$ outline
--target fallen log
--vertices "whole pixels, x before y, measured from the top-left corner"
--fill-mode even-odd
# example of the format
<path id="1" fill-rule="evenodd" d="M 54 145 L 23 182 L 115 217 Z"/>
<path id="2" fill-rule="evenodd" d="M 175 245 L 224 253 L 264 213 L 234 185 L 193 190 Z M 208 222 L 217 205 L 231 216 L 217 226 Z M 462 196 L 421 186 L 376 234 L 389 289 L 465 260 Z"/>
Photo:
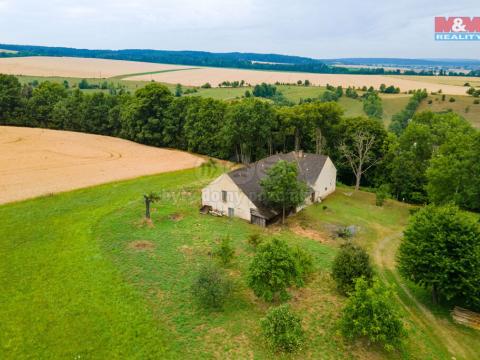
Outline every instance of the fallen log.
<path id="1" fill-rule="evenodd" d="M 451 314 L 454 321 L 458 323 L 475 329 L 480 330 L 480 314 L 474 312 L 457 306 L 456 305 Z"/>

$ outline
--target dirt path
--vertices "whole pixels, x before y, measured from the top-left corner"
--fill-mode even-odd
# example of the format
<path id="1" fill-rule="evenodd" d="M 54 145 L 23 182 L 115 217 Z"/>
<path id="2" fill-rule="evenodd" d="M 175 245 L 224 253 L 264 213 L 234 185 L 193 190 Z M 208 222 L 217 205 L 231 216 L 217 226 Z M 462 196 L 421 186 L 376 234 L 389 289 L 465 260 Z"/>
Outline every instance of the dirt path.
<path id="1" fill-rule="evenodd" d="M 455 340 L 462 336 L 448 322 L 437 318 L 431 311 L 418 301 L 401 279 L 395 268 L 395 255 L 398 243 L 403 233 L 397 232 L 383 238 L 377 245 L 373 252 L 373 257 L 378 266 L 380 278 L 387 283 L 392 282 L 387 279 L 386 272 L 390 273 L 394 279 L 394 285 L 400 289 L 414 306 L 405 303 L 398 294 L 396 296 L 399 302 L 418 326 L 422 328 L 438 346 L 446 348 L 452 357 L 452 359 L 476 359 L 478 355 L 473 352 L 470 348 L 465 347 Z"/>

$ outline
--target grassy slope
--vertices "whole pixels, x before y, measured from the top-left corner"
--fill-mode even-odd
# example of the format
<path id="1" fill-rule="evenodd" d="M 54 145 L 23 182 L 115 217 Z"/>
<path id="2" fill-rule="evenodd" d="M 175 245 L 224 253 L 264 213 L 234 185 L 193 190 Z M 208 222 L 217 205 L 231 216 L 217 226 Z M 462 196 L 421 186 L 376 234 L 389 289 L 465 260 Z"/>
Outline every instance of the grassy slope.
<path id="1" fill-rule="evenodd" d="M 439 112 L 451 110 L 457 113 L 462 116 L 470 122 L 475 128 L 480 128 L 480 104 L 474 104 L 475 97 L 469 96 L 446 96 L 446 100 L 442 102 L 442 94 L 438 95 L 429 95 L 429 97 L 423 101 L 419 108 L 419 111 L 426 110 L 430 110 L 435 112 Z M 453 97 L 456 101 L 452 103 L 448 100 Z M 432 104 L 428 104 L 428 100 L 432 100 Z"/>
<path id="2" fill-rule="evenodd" d="M 270 356 L 257 337 L 257 321 L 266 309 L 245 288 L 242 275 L 252 250 L 244 242 L 247 233 L 257 229 L 241 221 L 199 216 L 198 211 L 198 189 L 218 172 L 203 174 L 196 169 L 106 185 L 0 207 L 0 285 L 3 291 L 0 295 L 0 358 L 25 358 L 33 354 L 40 358 L 72 358 L 76 357 L 99 358 L 146 358 L 150 357 L 181 358 L 190 354 L 205 358 L 231 351 L 232 356 L 244 357 L 253 352 Z M 208 252 L 216 238 L 227 231 L 235 241 L 239 258 L 231 273 L 238 283 L 238 292 L 224 313 L 210 316 L 192 307 L 188 289 L 193 272 L 199 264 L 208 260 Z M 158 210 L 153 212 L 154 228 L 139 224 L 143 208 L 141 194 L 151 189 L 164 190 L 181 188 L 191 195 L 181 198 L 175 205 L 168 199 L 158 205 Z M 286 232 L 278 235 L 294 243 L 301 243 L 315 255 L 318 269 L 328 268 L 335 250 Z M 345 355 L 345 346 L 319 338 L 324 347 L 318 348 L 339 359 Z M 137 252 L 126 245 L 135 240 L 150 240 L 157 246 L 153 252 Z M 181 214 L 185 218 L 177 222 L 165 217 L 173 212 Z M 332 308 L 328 313 L 319 315 L 317 326 L 323 326 L 322 316 L 331 317 Z M 318 279 L 318 290 L 328 285 Z M 319 298 L 325 297 L 320 291 Z"/>
<path id="3" fill-rule="evenodd" d="M 476 359 L 480 351 L 480 333 L 454 323 L 451 319 L 448 308 L 432 305 L 428 292 L 402 279 L 395 269 L 395 253 L 401 239 L 401 234 L 408 218 L 408 205 L 388 200 L 383 208 L 375 207 L 373 194 L 361 192 L 352 194 L 349 189 L 343 188 L 325 201 L 326 210 L 318 206 L 311 207 L 299 215 L 296 221 L 304 226 L 320 232 L 329 232 L 332 224 L 344 226 L 353 225 L 358 226 L 360 230 L 354 241 L 368 249 L 377 265 L 377 270 L 381 279 L 394 286 L 398 294 L 397 300 L 401 305 L 402 313 L 410 334 L 405 346 L 404 356 L 408 355 L 423 359 Z"/>
<path id="4" fill-rule="evenodd" d="M 337 294 L 327 272 L 339 242 L 325 237 L 324 243 L 300 236 L 294 228 L 297 223 L 325 235 L 333 225 L 359 225 L 360 232 L 356 240 L 373 251 L 382 238 L 400 232 L 408 216 L 408 208 L 390 201 L 384 209 L 373 206 L 373 195 L 364 193 L 346 197 L 342 188 L 322 205 L 313 206 L 291 219 L 289 229 L 272 228 L 265 231 L 241 221 L 198 215 L 199 188 L 217 175 L 219 170 L 204 171 L 199 169 L 142 178 L 8 205 L 0 207 L 0 287 L 5 290 L 0 294 L 0 334 L 0 358 L 25 358 L 32 354 L 42 358 L 70 358 L 78 356 L 89 358 L 121 357 L 206 358 L 274 358 L 259 338 L 258 321 L 268 306 L 255 298 L 245 286 L 245 271 L 254 250 L 244 241 L 248 233 L 262 231 L 266 237 L 278 236 L 308 249 L 314 256 L 318 273 L 306 288 L 293 293 L 291 304 L 303 317 L 309 338 L 306 350 L 294 358 L 430 358 L 446 359 L 450 357 L 435 333 L 435 328 L 426 329 L 412 316 L 405 314 L 411 335 L 401 353 L 388 355 L 377 349 L 367 349 L 358 344 L 345 344 L 336 332 L 336 323 L 344 298 Z M 216 241 L 225 234 L 230 234 L 236 249 L 237 259 L 228 271 L 237 284 L 235 293 L 224 312 L 209 314 L 195 307 L 188 290 L 195 270 L 210 258 L 209 254 Z M 171 191 L 153 210 L 153 227 L 141 223 L 142 208 L 141 193 L 151 190 Z M 478 335 L 462 328 L 462 343 L 478 346 Z M 131 248 L 135 241 L 148 241 L 154 248 L 149 251 Z M 440 314 L 442 320 L 456 333 L 460 327 L 450 324 L 447 314 Z"/>

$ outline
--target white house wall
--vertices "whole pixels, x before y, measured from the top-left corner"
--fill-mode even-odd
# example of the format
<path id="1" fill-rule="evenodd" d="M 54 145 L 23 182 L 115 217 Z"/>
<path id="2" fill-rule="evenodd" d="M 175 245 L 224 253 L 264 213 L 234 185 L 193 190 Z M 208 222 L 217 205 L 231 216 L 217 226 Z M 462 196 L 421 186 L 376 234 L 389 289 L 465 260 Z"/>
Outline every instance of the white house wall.
<path id="1" fill-rule="evenodd" d="M 202 190 L 202 205 L 207 205 L 212 207 L 212 209 L 220 212 L 227 216 L 228 214 L 228 208 L 234 208 L 234 216 L 250 221 L 251 219 L 251 214 L 250 209 L 256 209 L 256 207 L 227 174 L 223 174 Z M 227 191 L 227 200 L 225 203 L 222 199 L 222 191 Z"/>
<path id="2" fill-rule="evenodd" d="M 328 157 L 321 172 L 314 185 L 315 195 L 316 201 L 324 199 L 330 194 L 334 192 L 336 188 L 336 179 L 337 171 L 333 163 Z"/>

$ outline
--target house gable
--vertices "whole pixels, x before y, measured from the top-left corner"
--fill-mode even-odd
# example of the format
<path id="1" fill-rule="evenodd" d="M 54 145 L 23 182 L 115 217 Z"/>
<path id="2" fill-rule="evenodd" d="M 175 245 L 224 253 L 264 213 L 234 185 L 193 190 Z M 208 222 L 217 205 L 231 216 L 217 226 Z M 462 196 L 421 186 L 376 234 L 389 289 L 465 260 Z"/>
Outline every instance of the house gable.
<path id="1" fill-rule="evenodd" d="M 202 190 L 202 204 L 204 205 L 211 206 L 213 210 L 217 211 L 225 215 L 232 215 L 250 221 L 251 219 L 251 209 L 256 209 L 255 204 L 251 201 L 231 178 L 228 174 L 223 174 Z"/>

